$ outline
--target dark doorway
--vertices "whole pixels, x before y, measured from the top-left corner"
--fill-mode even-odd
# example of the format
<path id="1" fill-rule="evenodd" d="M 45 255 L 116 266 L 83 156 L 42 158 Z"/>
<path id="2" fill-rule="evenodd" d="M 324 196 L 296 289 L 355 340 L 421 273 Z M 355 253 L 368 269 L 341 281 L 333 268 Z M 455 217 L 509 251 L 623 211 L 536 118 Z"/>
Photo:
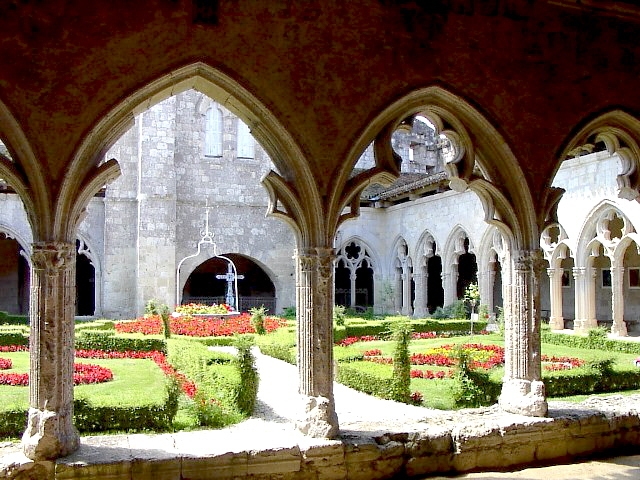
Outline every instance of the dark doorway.
<path id="1" fill-rule="evenodd" d="M 247 311 L 251 308 L 264 305 L 270 313 L 274 313 L 276 308 L 276 294 L 275 287 L 268 275 L 259 265 L 250 258 L 237 254 L 223 254 L 234 262 L 238 274 L 245 277 L 237 281 L 239 296 L 239 311 Z M 206 304 L 219 303 L 224 303 L 227 289 L 227 281 L 216 277 L 227 273 L 229 263 L 221 258 L 214 257 L 200 264 L 191 274 L 187 280 L 183 289 L 182 303 L 202 303 Z"/>
<path id="2" fill-rule="evenodd" d="M 442 265 L 441 256 L 430 256 L 427 262 L 427 271 L 428 275 L 427 286 L 427 306 L 429 313 L 433 313 L 437 307 L 444 307 L 444 290 L 442 284 Z"/>
<path id="3" fill-rule="evenodd" d="M 29 268 L 27 260 L 21 254 L 22 248 L 18 242 L 14 239 L 10 238 L 4 233 L 0 233 L 0 310 L 12 314 L 27 314 L 29 307 Z"/>
<path id="4" fill-rule="evenodd" d="M 457 299 L 463 299 L 465 291 L 470 284 L 477 283 L 477 264 L 475 255 L 469 252 L 469 238 L 464 238 L 464 248 L 465 252 L 459 256 L 458 263 L 457 295 Z"/>
<path id="5" fill-rule="evenodd" d="M 374 305 L 374 279 L 373 277 L 374 273 L 368 261 L 366 259 L 362 261 L 360 266 L 356 271 L 356 278 L 355 282 L 356 292 L 356 306 L 364 307 L 366 308 Z"/>
<path id="6" fill-rule="evenodd" d="M 76 315 L 81 316 L 93 316 L 95 312 L 95 269 L 90 260 L 85 254 L 76 253 L 76 311 Z M 77 253 L 81 245 L 80 241 L 76 241 L 76 251 Z"/>
<path id="7" fill-rule="evenodd" d="M 350 289 L 351 285 L 349 268 L 345 265 L 344 260 L 340 260 L 336 266 L 334 275 L 335 281 L 335 296 L 334 303 L 337 305 L 341 305 L 346 307 L 350 307 Z"/>

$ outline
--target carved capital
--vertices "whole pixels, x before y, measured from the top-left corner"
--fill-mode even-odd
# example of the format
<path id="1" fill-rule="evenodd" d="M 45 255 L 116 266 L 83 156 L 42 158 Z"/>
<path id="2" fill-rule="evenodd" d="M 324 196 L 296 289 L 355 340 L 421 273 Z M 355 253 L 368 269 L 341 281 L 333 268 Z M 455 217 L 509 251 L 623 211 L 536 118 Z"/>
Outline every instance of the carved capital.
<path id="1" fill-rule="evenodd" d="M 55 242 L 37 242 L 32 245 L 32 265 L 35 270 L 43 270 L 49 275 L 57 275 L 63 270 L 70 268 L 75 263 L 75 245 L 71 243 Z"/>
<path id="2" fill-rule="evenodd" d="M 517 253 L 514 259 L 514 268 L 518 271 L 531 272 L 538 276 L 543 271 L 545 263 L 542 249 L 537 249 L 535 250 L 522 250 Z"/>

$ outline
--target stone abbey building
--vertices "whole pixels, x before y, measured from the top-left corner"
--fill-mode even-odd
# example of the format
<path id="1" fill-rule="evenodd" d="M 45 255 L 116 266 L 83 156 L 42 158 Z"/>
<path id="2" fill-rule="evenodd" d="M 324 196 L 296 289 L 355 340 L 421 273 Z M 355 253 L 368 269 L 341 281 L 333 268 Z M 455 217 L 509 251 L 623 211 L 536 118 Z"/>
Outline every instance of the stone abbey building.
<path id="1" fill-rule="evenodd" d="M 208 212 L 217 254 L 233 255 L 246 286 L 244 298 L 274 299 L 276 311 L 296 305 L 300 410 L 296 427 L 308 436 L 342 439 L 333 390 L 332 310 L 333 302 L 418 315 L 457 298 L 467 282 L 478 281 L 484 304 L 505 309 L 505 365 L 499 411 L 555 422 L 542 381 L 540 322 L 584 330 L 605 321 L 618 336 L 635 327 L 639 286 L 637 236 L 640 183 L 640 9 L 633 1 L 573 0 L 296 1 L 142 0 L 122 2 L 8 2 L 0 8 L 0 139 L 6 150 L 0 157 L 1 198 L 2 264 L 2 309 L 30 312 L 30 406 L 22 446 L 29 469 L 54 479 L 55 460 L 77 450 L 81 440 L 73 424 L 73 329 L 76 313 L 127 317 L 140 312 L 150 296 L 165 301 L 219 295 L 211 274 L 220 275 L 207 245 L 201 257 L 193 258 Z M 639 445 L 637 411 L 605 424 L 602 431 L 583 431 L 569 449 L 562 425 L 550 443 L 540 422 L 525 442 L 531 454 L 519 462 L 551 460 L 608 448 Z M 507 454 L 481 458 L 502 467 L 518 462 Z M 587 409 L 585 425 L 607 415 Z M 469 460 L 466 469 L 496 465 Z"/>
<path id="2" fill-rule="evenodd" d="M 132 318 L 141 314 L 148 299 L 158 299 L 168 304 L 224 301 L 228 282 L 217 277 L 226 273 L 228 265 L 218 254 L 233 259 L 241 279 L 238 283 L 241 310 L 262 305 L 277 313 L 295 304 L 295 267 L 291 252 L 296 248 L 292 230 L 283 222 L 266 216 L 269 197 L 259 181 L 274 165 L 243 121 L 207 96 L 192 89 L 165 100 L 138 115 L 134 124 L 104 157 L 119 159 L 122 176 L 105 187 L 91 202 L 77 233 L 76 315 L 112 318 Z M 475 193 L 450 190 L 443 162 L 448 146 L 446 138 L 436 136 L 432 123 L 418 115 L 412 122 L 399 126 L 393 137 L 393 147 L 402 159 L 400 178 L 388 186 L 373 184 L 360 195 L 360 216 L 342 224 L 335 237 L 335 303 L 361 310 L 371 308 L 378 313 L 399 313 L 421 318 L 463 297 L 465 288 L 474 281 L 479 284 L 482 304 L 495 314 L 503 305 L 502 276 L 505 248 L 501 233 L 484 221 L 482 204 Z M 616 180 L 622 161 L 602 144 L 592 153 L 583 152 L 564 161 L 553 183 L 566 191 L 559 205 L 559 223 L 548 228 L 540 237 L 547 267 L 541 280 L 541 317 L 557 329 L 577 327 L 584 330 L 600 324 L 612 327 L 613 334 L 624 335 L 640 321 L 640 263 L 636 233 L 640 218 L 636 202 L 619 198 Z M 1 308 L 11 313 L 28 313 L 29 270 L 32 236 L 22 203 L 16 193 L 3 193 L 0 221 L 4 265 Z M 374 167 L 373 148 L 369 147 L 353 168 L 358 171 Z M 207 223 L 216 247 L 206 242 L 197 250 Z"/>

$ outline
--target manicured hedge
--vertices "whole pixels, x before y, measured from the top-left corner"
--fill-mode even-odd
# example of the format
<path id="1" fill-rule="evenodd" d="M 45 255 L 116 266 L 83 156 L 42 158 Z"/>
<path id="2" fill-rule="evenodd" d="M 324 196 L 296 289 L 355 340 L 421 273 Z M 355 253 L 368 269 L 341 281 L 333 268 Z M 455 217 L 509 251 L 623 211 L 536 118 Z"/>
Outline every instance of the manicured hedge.
<path id="1" fill-rule="evenodd" d="M 243 344 L 238 344 L 238 356 L 222 352 L 211 351 L 203 343 L 173 338 L 168 341 L 168 361 L 175 369 L 184 374 L 198 385 L 198 390 L 204 402 L 208 404 L 218 401 L 234 408 L 236 412 L 225 412 L 231 415 L 238 414 L 245 416 L 250 415 L 254 407 L 257 397 L 258 380 L 254 357 L 246 347 L 250 339 L 245 339 Z M 214 424 L 205 423 L 210 426 L 220 426 L 214 418 Z"/>
<path id="2" fill-rule="evenodd" d="M 29 342 L 29 338 L 21 333 L 19 332 L 0 332 L 0 346 L 8 346 L 12 345 L 23 346 L 28 346 Z"/>
<path id="3" fill-rule="evenodd" d="M 640 342 L 634 342 L 622 340 L 615 340 L 607 338 L 597 332 L 586 336 L 575 334 L 571 335 L 558 333 L 554 333 L 547 331 L 542 331 L 542 343 L 546 343 L 571 347 L 586 349 L 594 349 L 615 352 L 640 355 Z"/>
<path id="4" fill-rule="evenodd" d="M 337 381 L 342 384 L 367 394 L 386 399 L 393 399 L 393 382 L 391 377 L 383 377 L 370 373 L 361 371 L 348 365 L 348 363 L 340 363 L 337 370 Z"/>
<path id="5" fill-rule="evenodd" d="M 25 325 L 29 324 L 27 315 L 19 315 L 9 314 L 4 311 L 0 311 L 0 324 L 19 325 Z"/>
<path id="6" fill-rule="evenodd" d="M 167 396 L 164 404 L 158 405 L 148 405 L 124 407 L 111 405 L 107 406 L 96 406 L 84 399 L 74 399 L 74 424 L 80 432 L 95 432 L 118 431 L 135 432 L 152 431 L 165 431 L 171 429 L 178 407 L 179 388 L 167 380 Z"/>
<path id="7" fill-rule="evenodd" d="M 338 342 L 343 339 L 349 337 L 356 337 L 373 335 L 380 336 L 384 336 L 390 334 L 390 327 L 392 323 L 389 319 L 381 321 L 368 321 L 363 323 L 359 322 L 350 323 L 348 320 L 344 327 L 334 326 L 334 342 Z M 425 320 L 414 320 L 409 322 L 413 332 L 434 332 L 438 334 L 443 334 L 462 335 L 469 334 L 471 325 L 469 320 L 436 320 L 429 319 Z M 480 332 L 486 328 L 487 322 L 483 321 L 475 321 L 473 327 L 475 332 Z"/>
<path id="8" fill-rule="evenodd" d="M 150 338 L 137 338 L 131 337 L 115 336 L 113 331 L 99 331 L 83 330 L 75 339 L 75 348 L 79 350 L 94 350 L 117 351 L 158 351 L 166 353 L 167 349 L 166 343 L 164 339 Z"/>

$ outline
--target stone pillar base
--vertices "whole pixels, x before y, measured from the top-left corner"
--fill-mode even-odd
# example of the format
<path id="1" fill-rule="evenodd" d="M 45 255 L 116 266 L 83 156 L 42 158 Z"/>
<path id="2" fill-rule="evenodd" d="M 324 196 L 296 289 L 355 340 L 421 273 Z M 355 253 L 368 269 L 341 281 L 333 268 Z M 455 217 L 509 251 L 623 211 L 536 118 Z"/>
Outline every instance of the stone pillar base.
<path id="1" fill-rule="evenodd" d="M 68 455 L 76 450 L 80 444 L 79 434 L 67 416 L 57 412 L 30 408 L 28 414 L 28 424 L 22 438 L 22 445 L 23 453 L 30 459 L 35 461 L 42 460 L 49 460 Z"/>
<path id="2" fill-rule="evenodd" d="M 576 319 L 574 322 L 574 331 L 578 333 L 582 333 L 586 334 L 591 329 L 598 327 L 597 320 L 582 320 Z"/>
<path id="3" fill-rule="evenodd" d="M 519 379 L 512 379 L 504 382 L 499 400 L 499 406 L 505 411 L 511 413 L 529 416 L 542 417 L 546 416 L 548 409 L 548 405 L 545 396 L 545 389 L 543 381 L 534 381 Z"/>
<path id="4" fill-rule="evenodd" d="M 623 337 L 627 337 L 628 333 L 625 321 L 618 323 L 614 322 L 612 326 L 611 331 L 612 336 Z"/>
<path id="5" fill-rule="evenodd" d="M 551 331 L 552 330 L 563 330 L 564 328 L 564 318 L 562 317 L 551 317 L 549 323 Z"/>
<path id="6" fill-rule="evenodd" d="M 304 434 L 316 438 L 322 438 L 333 439 L 338 435 L 339 429 L 338 419 L 333 401 L 324 397 L 302 396 L 303 404 L 303 418 L 296 422 L 296 427 Z"/>

